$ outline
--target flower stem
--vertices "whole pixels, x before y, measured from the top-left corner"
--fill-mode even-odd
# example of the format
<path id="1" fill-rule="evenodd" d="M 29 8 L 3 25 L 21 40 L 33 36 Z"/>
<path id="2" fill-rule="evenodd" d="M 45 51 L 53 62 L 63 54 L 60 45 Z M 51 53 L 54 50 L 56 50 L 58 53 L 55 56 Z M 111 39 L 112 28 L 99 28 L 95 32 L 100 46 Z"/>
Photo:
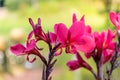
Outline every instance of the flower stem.
<path id="1" fill-rule="evenodd" d="M 103 80 L 103 69 L 101 68 L 103 68 L 100 60 L 99 62 L 98 60 L 97 65 L 97 80 Z"/>
<path id="2" fill-rule="evenodd" d="M 110 62 L 111 68 L 110 66 L 110 70 L 107 71 L 108 79 L 108 80 L 112 80 L 110 79 L 112 74 L 112 73 L 115 68 L 116 62 L 118 57 L 118 53 L 116 48 L 115 53 Z"/>
<path id="3" fill-rule="evenodd" d="M 50 44 L 49 47 L 49 52 L 48 56 L 47 65 L 43 62 L 44 63 L 42 75 L 42 80 L 51 80 L 52 78 L 50 75 L 53 70 L 53 68 L 57 60 L 56 58 L 53 62 L 54 56 L 54 54 L 56 50 L 60 45 L 59 43 L 58 45 L 57 45 L 53 48 L 52 49 Z"/>
<path id="4" fill-rule="evenodd" d="M 96 73 L 92 70 L 89 71 L 93 74 L 93 75 L 96 80 L 97 78 L 97 77 Z"/>

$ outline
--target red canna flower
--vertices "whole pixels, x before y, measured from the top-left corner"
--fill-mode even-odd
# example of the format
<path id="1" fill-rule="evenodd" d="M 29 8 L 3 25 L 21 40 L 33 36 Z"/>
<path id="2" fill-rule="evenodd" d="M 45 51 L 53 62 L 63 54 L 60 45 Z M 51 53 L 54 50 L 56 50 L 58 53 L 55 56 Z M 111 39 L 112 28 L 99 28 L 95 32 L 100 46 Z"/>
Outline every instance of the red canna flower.
<path id="1" fill-rule="evenodd" d="M 29 22 L 31 25 L 33 29 L 34 30 L 30 32 L 28 37 L 31 37 L 34 33 L 36 40 L 37 41 L 42 40 L 48 43 L 49 43 L 49 39 L 47 33 L 44 33 L 42 29 L 41 22 L 40 18 L 38 18 L 38 23 L 35 25 L 31 18 L 29 18 Z"/>
<path id="2" fill-rule="evenodd" d="M 91 53 L 87 53 L 86 56 L 88 58 L 92 56 L 98 56 L 98 59 L 101 59 L 103 55 L 103 60 L 102 58 L 103 63 L 104 63 L 110 60 L 113 54 L 114 54 L 115 46 L 115 44 L 117 43 L 113 42 L 114 37 L 115 39 L 115 33 L 114 35 L 110 29 L 108 29 L 108 32 L 102 32 L 100 35 L 98 32 L 94 32 L 93 34 L 95 39 L 96 47 L 95 45 L 95 50 Z"/>
<path id="3" fill-rule="evenodd" d="M 41 54 L 39 52 L 36 48 L 35 50 L 36 43 L 35 40 L 31 40 L 30 43 L 27 43 L 25 48 L 22 44 L 18 44 L 14 46 L 11 46 L 10 49 L 14 54 L 18 56 L 23 55 L 28 55 L 27 58 L 29 62 L 29 56 L 31 54 L 37 55 L 37 56 Z M 36 57 L 31 61 L 30 62 L 32 62 L 36 60 Z"/>
<path id="4" fill-rule="evenodd" d="M 26 55 L 27 55 L 27 60 L 30 62 L 34 62 L 36 59 L 36 57 L 32 58 L 34 59 L 30 61 L 29 59 L 29 55 L 33 54 L 41 58 L 42 61 L 46 63 L 46 60 L 45 59 L 40 53 L 36 47 L 36 43 L 35 39 L 31 39 L 31 37 L 29 34 L 27 41 L 26 46 L 25 46 L 21 44 L 16 44 L 15 46 L 11 46 L 10 49 L 13 53 L 14 54 L 17 56 Z"/>
<path id="5" fill-rule="evenodd" d="M 62 44 L 62 46 L 66 48 L 66 52 L 69 53 L 70 53 L 76 49 L 86 53 L 86 52 L 90 52 L 94 49 L 95 45 L 94 39 L 89 35 L 91 34 L 86 34 L 85 28 L 86 29 L 84 22 L 84 17 L 82 17 L 80 21 L 77 21 L 76 18 L 75 13 L 73 16 L 73 23 L 69 29 L 65 26 L 67 25 L 62 24 L 64 23 L 55 24 L 54 29 L 55 33 L 57 36 L 58 41 Z"/>
<path id="6" fill-rule="evenodd" d="M 116 13 L 111 11 L 110 14 L 110 19 L 111 21 L 115 26 L 119 31 L 120 29 L 120 13 L 116 14 Z"/>

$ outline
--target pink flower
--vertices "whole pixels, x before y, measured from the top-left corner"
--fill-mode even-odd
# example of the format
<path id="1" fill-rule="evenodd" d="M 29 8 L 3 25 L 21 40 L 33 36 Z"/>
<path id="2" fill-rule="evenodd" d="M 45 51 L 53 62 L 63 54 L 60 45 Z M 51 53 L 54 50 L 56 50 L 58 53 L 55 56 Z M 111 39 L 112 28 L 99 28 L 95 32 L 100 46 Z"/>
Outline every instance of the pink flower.
<path id="1" fill-rule="evenodd" d="M 39 51 L 35 48 L 36 44 L 35 40 L 30 40 L 30 42 L 26 44 L 26 46 L 25 48 L 22 44 L 18 44 L 14 46 L 11 46 L 10 49 L 13 53 L 14 54 L 17 56 L 24 55 L 28 55 L 27 58 L 29 62 L 29 60 L 29 55 L 32 54 L 39 56 L 40 55 Z M 36 60 L 36 56 L 32 61 L 30 61 L 31 62 L 35 61 Z"/>
<path id="2" fill-rule="evenodd" d="M 28 54 L 35 48 L 36 44 L 35 45 L 35 40 L 31 40 L 30 43 L 27 43 L 25 48 L 22 44 L 18 44 L 14 46 L 10 46 L 12 47 L 10 48 L 13 53 L 18 56 L 21 55 Z"/>
<path id="3" fill-rule="evenodd" d="M 35 25 L 31 18 L 29 18 L 29 22 L 31 25 L 33 29 L 34 30 L 30 32 L 28 37 L 32 37 L 33 33 L 35 35 L 36 41 L 42 40 L 48 43 L 49 43 L 49 41 L 48 34 L 43 32 L 41 24 L 41 21 L 39 17 L 38 19 L 38 23 Z"/>
<path id="4" fill-rule="evenodd" d="M 75 50 L 76 50 L 76 49 L 86 53 L 86 52 L 90 52 L 94 49 L 95 45 L 95 43 L 93 37 L 90 36 L 90 34 L 86 34 L 85 28 L 86 29 L 84 22 L 84 17 L 82 17 L 80 21 L 77 21 L 75 15 L 73 15 L 73 23 L 69 29 L 65 26 L 67 25 L 62 24 L 64 23 L 55 24 L 54 30 L 57 36 L 58 41 L 62 44 L 62 46 L 66 48 L 66 52 L 69 53 L 70 53 Z"/>
<path id="5" fill-rule="evenodd" d="M 89 25 L 85 25 L 85 30 L 86 33 L 91 33 L 92 31 L 91 27 Z M 78 21 L 75 13 L 73 15 L 73 22 L 72 20 L 73 23 Z M 81 21 L 83 21 L 84 25 L 85 23 L 84 16 L 84 14 L 80 20 Z"/>
<path id="6" fill-rule="evenodd" d="M 87 52 L 86 57 L 90 58 L 88 57 L 94 56 L 92 57 L 98 56 L 98 59 L 102 60 L 103 62 L 104 63 L 110 60 L 113 54 L 114 54 L 115 46 L 115 44 L 117 43 L 113 42 L 114 37 L 115 39 L 115 33 L 114 35 L 110 29 L 108 29 L 108 32 L 102 32 L 100 35 L 98 32 L 94 32 L 94 35 L 93 33 L 95 40 L 96 46 L 94 51 L 92 53 L 88 53 Z M 101 59 L 102 57 L 103 55 L 103 59 Z"/>
<path id="7" fill-rule="evenodd" d="M 70 69 L 72 71 L 83 67 L 89 70 L 93 70 L 92 69 L 89 64 L 86 63 L 79 54 L 80 53 L 76 53 L 76 56 L 77 60 L 73 60 L 68 62 L 67 65 Z"/>
<path id="8" fill-rule="evenodd" d="M 109 61 L 112 57 L 114 53 L 114 50 L 104 50 L 103 53 L 104 57 L 103 55 L 103 64 Z"/>
<path id="9" fill-rule="evenodd" d="M 118 30 L 120 29 L 120 13 L 116 14 L 116 13 L 111 11 L 110 14 L 110 18 L 111 22 L 115 25 Z"/>

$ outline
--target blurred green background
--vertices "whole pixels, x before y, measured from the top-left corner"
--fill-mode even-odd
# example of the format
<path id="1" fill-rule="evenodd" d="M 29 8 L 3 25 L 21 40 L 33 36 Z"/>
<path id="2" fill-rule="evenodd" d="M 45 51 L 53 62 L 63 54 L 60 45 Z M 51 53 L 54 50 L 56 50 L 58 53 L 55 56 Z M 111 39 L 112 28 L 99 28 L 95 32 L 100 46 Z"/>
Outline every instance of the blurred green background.
<path id="1" fill-rule="evenodd" d="M 117 12 L 119 11 L 120 0 L 5 0 L 4 7 L 0 7 L 0 66 L 0 80 L 19 80 L 23 79 L 24 80 L 40 80 L 41 71 L 42 65 L 40 60 L 38 59 L 33 63 L 32 64 L 27 62 L 25 58 L 27 57 L 17 57 L 13 55 L 12 54 L 9 50 L 9 46 L 18 43 L 22 43 L 24 44 L 27 37 L 27 36 L 32 29 L 32 28 L 29 23 L 28 18 L 32 18 L 37 24 L 37 18 L 41 18 L 42 22 L 42 26 L 43 30 L 48 31 L 53 31 L 54 27 L 54 24 L 61 22 L 65 23 L 68 27 L 72 24 L 72 13 L 76 13 L 79 20 L 81 16 L 85 15 L 85 20 L 86 24 L 91 26 L 93 31 L 98 31 L 107 30 L 109 26 L 110 28 L 114 28 L 111 24 L 109 18 L 109 10 L 113 10 Z M 63 53 L 61 56 L 55 57 L 58 58 L 57 64 L 55 65 L 55 69 L 52 75 L 53 75 L 53 80 L 94 80 L 92 74 L 88 71 L 84 69 L 77 70 L 71 72 L 66 65 L 67 61 L 68 61 L 74 58 L 75 56 Z M 92 59 L 87 60 L 91 66 L 95 69 L 95 65 Z M 46 48 L 46 45 L 47 44 L 43 43 L 39 46 Z M 42 52 L 46 53 L 47 49 L 46 49 Z"/>

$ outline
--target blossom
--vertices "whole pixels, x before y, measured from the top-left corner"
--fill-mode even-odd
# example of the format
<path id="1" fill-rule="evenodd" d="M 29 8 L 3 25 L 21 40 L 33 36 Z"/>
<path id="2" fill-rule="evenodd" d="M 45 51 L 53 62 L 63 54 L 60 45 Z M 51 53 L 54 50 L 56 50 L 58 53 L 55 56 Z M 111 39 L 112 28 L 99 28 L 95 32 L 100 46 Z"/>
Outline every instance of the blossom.
<path id="1" fill-rule="evenodd" d="M 95 57 L 93 56 L 97 56 L 100 61 L 101 59 L 103 63 L 105 63 L 110 60 L 113 54 L 114 54 L 115 46 L 115 44 L 117 43 L 113 42 L 114 37 L 115 39 L 115 34 L 113 33 L 112 32 L 109 28 L 107 33 L 106 31 L 105 33 L 105 31 L 100 34 L 97 32 L 95 32 L 93 33 L 95 40 L 96 45 L 94 51 L 90 53 L 87 53 L 86 56 L 88 58 L 92 56 Z"/>
<path id="2" fill-rule="evenodd" d="M 38 19 L 38 23 L 35 25 L 31 18 L 29 18 L 29 22 L 31 25 L 33 29 L 29 34 L 28 38 L 29 37 L 31 37 L 34 33 L 36 40 L 37 41 L 42 40 L 48 43 L 49 43 L 48 33 L 44 33 L 43 29 L 42 31 L 41 21 L 39 17 Z"/>
<path id="3" fill-rule="evenodd" d="M 67 63 L 67 65 L 70 69 L 72 71 L 83 67 L 89 70 L 91 70 L 92 69 L 88 63 L 83 60 L 79 53 L 76 53 L 76 56 L 77 60 L 72 60 Z"/>
<path id="4" fill-rule="evenodd" d="M 16 56 L 24 55 L 28 55 L 27 58 L 29 62 L 29 56 L 31 54 L 38 55 L 36 56 L 41 55 L 40 54 L 36 48 L 35 50 L 36 43 L 35 45 L 35 40 L 31 40 L 30 43 L 27 43 L 25 48 L 22 44 L 16 44 L 15 46 L 11 46 L 10 49 Z M 36 57 L 31 61 L 30 62 L 32 62 L 36 60 Z"/>
<path id="5" fill-rule="evenodd" d="M 86 52 L 90 52 L 94 49 L 95 45 L 94 39 L 89 35 L 91 34 L 86 34 L 86 30 L 85 32 L 86 27 L 84 23 L 84 17 L 82 17 L 80 21 L 77 21 L 75 15 L 73 15 L 73 23 L 69 29 L 67 28 L 65 24 L 61 23 L 57 24 L 55 24 L 54 29 L 55 33 L 57 36 L 58 41 L 62 44 L 62 46 L 66 48 L 66 52 L 69 53 L 70 53 L 75 50 L 79 50 L 86 53 Z"/>
<path id="6" fill-rule="evenodd" d="M 29 59 L 29 55 L 33 54 L 39 57 L 40 57 L 40 58 L 46 65 L 46 60 L 45 59 L 40 53 L 38 50 L 37 46 L 36 45 L 36 41 L 34 38 L 33 40 L 31 34 L 29 34 L 29 35 L 26 42 L 26 46 L 25 46 L 21 44 L 17 44 L 13 46 L 10 47 L 10 49 L 13 53 L 14 54 L 17 56 L 26 55 L 27 55 L 27 60 L 30 62 L 34 62 L 36 59 L 36 57 L 32 58 L 34 59 L 30 61 Z"/>
<path id="7" fill-rule="evenodd" d="M 120 28 L 120 13 L 116 14 L 116 13 L 111 11 L 110 14 L 110 19 L 111 21 L 119 31 Z"/>

